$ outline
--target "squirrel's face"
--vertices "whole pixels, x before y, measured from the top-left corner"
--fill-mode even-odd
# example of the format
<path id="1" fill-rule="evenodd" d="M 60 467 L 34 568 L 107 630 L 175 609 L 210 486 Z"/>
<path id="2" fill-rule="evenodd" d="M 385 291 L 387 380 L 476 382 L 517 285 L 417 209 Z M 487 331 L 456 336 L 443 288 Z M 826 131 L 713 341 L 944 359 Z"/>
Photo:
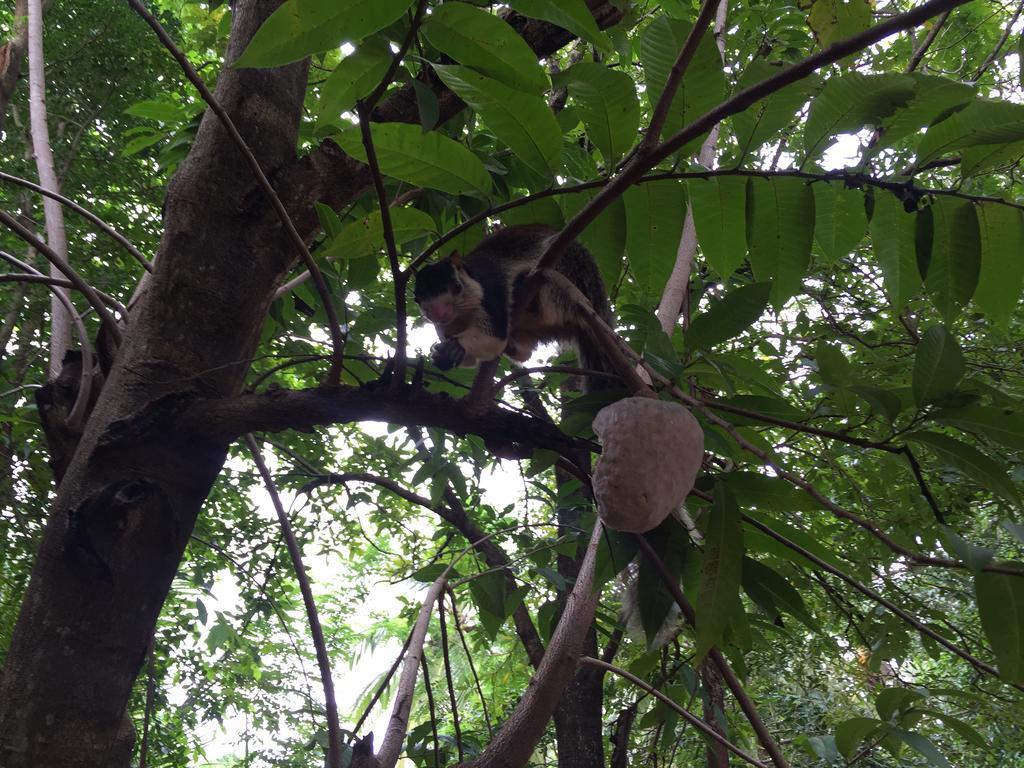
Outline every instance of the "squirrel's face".
<path id="1" fill-rule="evenodd" d="M 442 329 L 453 321 L 461 308 L 465 272 L 449 258 L 426 266 L 417 273 L 414 294 L 415 300 L 425 318 Z"/>

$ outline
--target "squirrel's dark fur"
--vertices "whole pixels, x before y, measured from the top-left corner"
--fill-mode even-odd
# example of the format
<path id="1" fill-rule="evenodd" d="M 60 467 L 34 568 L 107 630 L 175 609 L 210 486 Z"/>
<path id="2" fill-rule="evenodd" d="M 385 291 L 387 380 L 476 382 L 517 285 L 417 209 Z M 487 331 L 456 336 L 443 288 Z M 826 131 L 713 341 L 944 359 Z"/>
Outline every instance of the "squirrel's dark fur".
<path id="1" fill-rule="evenodd" d="M 558 231 L 542 225 L 520 225 L 504 228 L 486 237 L 465 257 L 452 256 L 421 268 L 416 275 L 415 298 L 426 318 L 434 324 L 442 341 L 432 351 L 433 362 L 443 369 L 494 359 L 503 353 L 517 361 L 527 360 L 539 342 L 557 341 L 575 346 L 581 367 L 592 370 L 613 372 L 578 306 L 554 285 L 544 283 L 526 307 L 515 306 L 527 276 Z M 593 256 L 575 241 L 556 260 L 553 268 L 571 281 L 590 302 L 599 317 L 612 324 L 608 298 Z M 589 377 L 588 390 L 607 385 L 604 377 Z"/>

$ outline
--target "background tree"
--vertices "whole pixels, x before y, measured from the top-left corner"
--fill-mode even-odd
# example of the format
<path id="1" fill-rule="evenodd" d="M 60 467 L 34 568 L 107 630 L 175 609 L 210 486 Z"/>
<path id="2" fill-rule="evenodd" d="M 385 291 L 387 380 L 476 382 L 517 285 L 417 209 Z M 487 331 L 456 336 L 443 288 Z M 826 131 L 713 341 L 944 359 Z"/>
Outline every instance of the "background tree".
<path id="1" fill-rule="evenodd" d="M 65 207 L 71 274 L 52 280 L 37 188 L 25 88 L 14 88 L 5 125 L 3 235 L 0 484 L 0 752 L 5 766 L 188 765 L 200 759 L 203 729 L 225 719 L 238 739 L 233 765 L 319 765 L 370 764 L 363 710 L 394 699 L 380 762 L 403 755 L 418 765 L 692 765 L 1012 765 L 1021 760 L 1024 611 L 1020 507 L 1022 223 L 1018 167 L 1024 146 L 1017 3 L 963 2 L 652 3 L 514 2 L 500 9 L 449 0 L 161 2 L 150 12 L 134 2 L 57 4 L 45 12 L 49 133 Z M 544 263 L 575 236 L 593 251 L 612 294 L 619 333 L 661 397 L 684 403 L 703 424 L 707 455 L 685 512 L 642 538 L 600 530 L 586 497 L 593 413 L 640 383 L 597 396 L 573 393 L 571 364 L 501 370 L 494 404 L 465 403 L 472 371 L 439 372 L 415 361 L 432 335 L 406 307 L 410 272 L 435 253 L 466 252 L 491 225 L 542 221 L 563 231 Z M 337 707 L 330 687 L 349 693 L 344 665 L 406 641 L 406 667 L 387 695 Z M 69 288 L 84 333 L 56 379 L 48 380 L 49 286 Z M 17 6 L 8 23 L 5 72 L 17 74 L 26 47 Z M 380 582 L 403 583 L 381 609 Z M 432 584 L 424 599 L 405 579 Z"/>

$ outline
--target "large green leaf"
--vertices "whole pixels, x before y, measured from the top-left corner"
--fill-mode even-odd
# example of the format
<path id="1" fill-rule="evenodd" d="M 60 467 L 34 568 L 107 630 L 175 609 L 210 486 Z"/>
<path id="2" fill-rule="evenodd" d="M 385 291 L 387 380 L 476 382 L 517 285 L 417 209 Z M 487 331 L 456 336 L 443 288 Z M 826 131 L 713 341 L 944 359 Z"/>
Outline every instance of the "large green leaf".
<path id="1" fill-rule="evenodd" d="M 384 174 L 417 185 L 455 194 L 477 192 L 488 193 L 491 188 L 491 179 L 481 160 L 461 144 L 437 132 L 423 133 L 419 126 L 400 123 L 372 124 L 371 133 L 380 167 Z M 335 137 L 338 144 L 350 155 L 365 162 L 366 156 L 358 127 L 341 132 Z"/>
<path id="2" fill-rule="evenodd" d="M 879 126 L 883 119 L 908 104 L 914 95 L 914 80 L 908 76 L 901 74 L 889 74 L 867 75 L 856 72 L 850 72 L 837 77 L 830 78 L 816 98 L 812 101 L 804 131 L 804 146 L 807 160 L 813 159 L 822 153 L 827 146 L 827 140 L 839 133 L 854 133 L 868 125 Z"/>
<path id="3" fill-rule="evenodd" d="M 743 557 L 743 536 L 738 505 L 730 490 L 722 482 L 715 485 L 714 500 L 706 533 L 704 554 L 701 565 L 700 579 L 696 602 L 696 644 L 694 664 L 699 663 L 711 648 L 721 640 L 738 597 Z"/>
<path id="4" fill-rule="evenodd" d="M 548 78 L 531 48 L 503 19 L 486 11 L 462 2 L 448 2 L 435 9 L 423 26 L 422 33 L 429 43 L 456 61 L 512 88 L 537 94 L 543 93 L 548 88 Z"/>
<path id="5" fill-rule="evenodd" d="M 696 232 L 702 251 L 708 262 L 721 278 L 726 278 L 742 264 L 746 254 L 746 240 L 744 228 L 736 224 L 745 220 L 747 186 L 746 179 L 739 177 L 713 177 L 708 179 L 696 179 L 689 181 L 687 187 L 691 204 Z"/>
<path id="6" fill-rule="evenodd" d="M 321 251 L 324 258 L 343 258 L 352 259 L 374 256 L 384 252 L 385 246 L 380 210 L 371 213 L 357 221 L 347 224 L 335 238 Z M 432 218 L 422 211 L 410 208 L 393 208 L 389 210 L 395 241 L 399 245 L 427 233 L 436 232 L 436 226 Z"/>
<path id="7" fill-rule="evenodd" d="M 803 277 L 809 264 L 814 225 L 814 195 L 807 183 L 797 178 L 782 177 L 773 179 L 750 179 L 747 198 L 747 240 L 751 264 L 756 280 L 772 280 L 771 302 L 776 309 L 780 309 L 787 299 L 801 291 Z"/>
<path id="8" fill-rule="evenodd" d="M 975 206 L 980 232 L 981 262 L 977 288 L 973 298 L 979 308 L 1003 326 L 1007 326 L 1012 311 L 1020 300 L 1024 275 L 1024 215 L 1020 210 L 994 203 L 981 203 Z"/>
<path id="9" fill-rule="evenodd" d="M 937 197 L 933 203 L 918 214 L 916 238 L 918 264 L 924 279 L 925 290 L 947 323 L 952 322 L 973 296 L 979 278 L 981 251 L 978 221 L 971 202 L 947 197 Z"/>
<path id="10" fill-rule="evenodd" d="M 923 444 L 941 461 L 955 468 L 983 488 L 992 492 L 1015 504 L 1019 504 L 1021 500 L 1018 490 L 1006 473 L 1006 467 L 995 461 L 971 446 L 944 434 L 918 431 L 909 433 L 904 437 L 908 440 Z"/>
<path id="11" fill-rule="evenodd" d="M 949 424 L 971 432 L 975 432 L 1003 445 L 1018 450 L 1024 450 L 1024 413 L 1005 408 L 969 405 L 964 407 L 944 409 L 933 414 L 933 418 L 945 424 Z"/>
<path id="12" fill-rule="evenodd" d="M 928 763 L 936 768 L 953 768 L 949 762 L 928 738 L 918 733 L 889 726 L 888 732 L 902 741 L 927 759 Z"/>
<path id="13" fill-rule="evenodd" d="M 735 288 L 720 299 L 712 303 L 708 309 L 695 317 L 685 335 L 686 346 L 693 349 L 710 347 L 734 337 L 748 328 L 760 318 L 767 306 L 771 286 L 771 282 L 761 282 Z"/>
<path id="14" fill-rule="evenodd" d="M 973 100 L 975 91 L 972 87 L 950 79 L 917 73 L 907 75 L 914 81 L 914 99 L 904 108 L 899 109 L 891 116 L 882 121 L 882 128 L 875 146 L 879 149 L 893 145 L 896 141 L 912 134 L 929 125 L 932 121 L 953 109 L 963 106 Z"/>
<path id="15" fill-rule="evenodd" d="M 662 134 L 666 136 L 677 131 L 718 104 L 725 94 L 725 82 L 721 59 L 710 33 L 706 33 L 701 40 L 684 76 L 678 92 L 674 96 Z M 658 15 L 644 30 L 641 36 L 640 57 L 644 70 L 648 101 L 652 108 L 658 102 L 665 87 L 669 73 L 693 26 L 688 22 Z M 700 142 L 699 137 L 682 149 L 684 154 Z"/>
<path id="16" fill-rule="evenodd" d="M 800 621 L 813 631 L 820 632 L 820 628 L 814 618 L 808 611 L 798 590 L 791 585 L 781 574 L 765 564 L 745 556 L 742 567 L 742 585 L 744 590 L 753 601 L 761 607 L 770 606 L 779 611 L 787 613 Z"/>
<path id="17" fill-rule="evenodd" d="M 873 197 L 873 209 L 869 226 L 873 250 L 882 273 L 887 295 L 895 308 L 900 311 L 920 289 L 922 281 L 916 258 L 915 230 L 916 218 L 914 214 L 906 212 L 902 203 L 892 193 L 877 191 Z"/>
<path id="18" fill-rule="evenodd" d="M 1001 144 L 1024 140 L 1024 106 L 1001 101 L 978 100 L 955 112 L 929 128 L 918 145 L 917 162 L 922 164 L 948 153 L 962 148 L 982 145 Z"/>
<path id="19" fill-rule="evenodd" d="M 685 208 L 685 186 L 680 182 L 670 180 L 641 184 L 630 188 L 624 196 L 627 224 L 627 237 L 626 244 L 630 266 L 643 295 L 652 301 L 658 299 L 673 268 L 681 234 Z"/>
<path id="20" fill-rule="evenodd" d="M 825 49 L 837 42 L 861 32 L 870 26 L 873 3 L 868 0 L 812 0 L 808 14 L 808 25 L 813 29 L 820 48 Z M 806 7 L 806 3 L 800 7 Z"/>
<path id="21" fill-rule="evenodd" d="M 760 146 L 796 121 L 798 112 L 810 95 L 820 84 L 820 78 L 815 74 L 787 86 L 755 103 L 742 112 L 731 117 L 738 145 L 739 163 L 755 152 Z M 785 66 L 784 62 L 768 62 L 759 58 L 753 60 L 740 77 L 738 85 L 741 90 L 751 87 L 776 74 Z"/>
<path id="22" fill-rule="evenodd" d="M 975 575 L 975 589 L 982 626 L 995 654 L 1001 676 L 1009 682 L 1024 683 L 1024 575 L 983 572 Z"/>
<path id="23" fill-rule="evenodd" d="M 514 10 L 523 15 L 548 21 L 595 45 L 600 50 L 610 53 L 612 46 L 607 34 L 601 31 L 584 0 L 510 0 L 509 4 Z"/>
<path id="24" fill-rule="evenodd" d="M 625 205 L 620 197 L 605 209 L 581 234 L 577 239 L 594 255 L 606 286 L 615 285 L 622 272 L 625 252 L 627 227 Z M 575 215 L 597 192 L 589 191 L 581 193 L 559 197 L 567 220 Z"/>
<path id="25" fill-rule="evenodd" d="M 607 168 L 611 168 L 636 141 L 640 117 L 640 107 L 636 93 L 636 87 L 631 77 L 627 74 L 596 63 L 583 62 L 576 65 L 556 78 L 556 82 L 567 84 L 572 102 L 576 106 L 589 138 L 601 152 Z"/>
<path id="26" fill-rule="evenodd" d="M 541 96 L 516 90 L 465 67 L 454 65 L 434 65 L 435 70 L 447 86 L 475 110 L 493 134 L 508 146 L 530 168 L 545 177 L 553 176 L 562 145 L 561 130 L 553 114 Z"/>
<path id="27" fill-rule="evenodd" d="M 320 88 L 320 101 L 318 109 L 319 121 L 323 122 L 337 119 L 342 112 L 354 106 L 357 100 L 366 96 L 379 84 L 393 57 L 388 44 L 380 38 L 372 38 L 359 45 L 355 52 L 341 60 Z"/>
<path id="28" fill-rule="evenodd" d="M 874 718 L 854 717 L 839 724 L 836 729 L 835 737 L 837 749 L 848 761 L 854 752 L 865 739 L 879 728 L 882 724 L 880 720 Z"/>
<path id="29" fill-rule="evenodd" d="M 915 399 L 919 405 L 938 400 L 954 392 L 965 371 L 964 359 L 957 341 L 943 325 L 937 325 L 928 329 L 922 334 L 916 350 L 912 382 Z"/>
<path id="30" fill-rule="evenodd" d="M 362 0 L 286 0 L 261 26 L 243 53 L 233 64 L 237 67 L 273 67 L 299 60 L 309 55 L 335 47 L 344 41 L 358 41 L 399 19 L 412 4 L 412 0 L 375 0 L 369 3 Z"/>
<path id="31" fill-rule="evenodd" d="M 815 240 L 829 264 L 833 264 L 852 252 L 862 240 L 868 227 L 864 195 L 861 190 L 849 189 L 839 183 L 813 184 L 815 207 L 815 223 L 814 234 Z"/>

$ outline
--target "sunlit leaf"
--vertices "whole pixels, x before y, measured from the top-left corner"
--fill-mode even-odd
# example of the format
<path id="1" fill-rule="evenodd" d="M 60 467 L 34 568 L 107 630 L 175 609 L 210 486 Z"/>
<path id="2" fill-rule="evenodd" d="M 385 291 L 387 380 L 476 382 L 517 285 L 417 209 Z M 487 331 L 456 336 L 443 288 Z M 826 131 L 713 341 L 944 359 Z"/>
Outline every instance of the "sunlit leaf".
<path id="1" fill-rule="evenodd" d="M 779 309 L 787 299 L 799 292 L 809 263 L 814 227 L 814 196 L 809 185 L 799 178 L 784 178 L 766 179 L 750 179 L 747 198 L 747 240 L 751 266 L 757 280 L 772 280 L 771 301 L 774 308 Z"/>
<path id="2" fill-rule="evenodd" d="M 241 56 L 234 63 L 234 67 L 274 67 L 302 59 L 308 55 L 332 48 L 345 41 L 355 42 L 379 30 L 400 18 L 412 4 L 412 0 L 375 0 L 371 3 L 360 0 L 286 0 L 260 27 Z"/>
<path id="3" fill-rule="evenodd" d="M 549 107 L 541 96 L 516 90 L 465 67 L 453 65 L 434 65 L 434 69 L 448 87 L 473 108 L 498 139 L 508 145 L 517 156 L 533 170 L 545 177 L 552 177 L 562 147 L 561 130 Z"/>
<path id="4" fill-rule="evenodd" d="M 490 177 L 482 162 L 473 153 L 457 142 L 436 132 L 423 133 L 419 126 L 399 123 L 373 124 L 371 132 L 379 164 L 383 173 L 419 186 L 424 186 L 454 194 L 489 191 L 491 187 Z M 365 162 L 366 156 L 358 127 L 336 135 L 336 142 L 350 155 Z"/>
<path id="5" fill-rule="evenodd" d="M 422 29 L 422 34 L 435 47 L 456 61 L 514 89 L 540 94 L 548 88 L 548 79 L 535 54 L 526 43 L 506 21 L 491 13 L 462 2 L 447 2 L 434 9 Z"/>
<path id="6" fill-rule="evenodd" d="M 721 176 L 704 180 L 696 179 L 688 182 L 687 187 L 692 208 L 695 228 L 702 253 L 719 276 L 726 278 L 743 263 L 747 248 L 745 231 L 736 223 L 745 220 L 747 185 L 745 178 Z"/>

